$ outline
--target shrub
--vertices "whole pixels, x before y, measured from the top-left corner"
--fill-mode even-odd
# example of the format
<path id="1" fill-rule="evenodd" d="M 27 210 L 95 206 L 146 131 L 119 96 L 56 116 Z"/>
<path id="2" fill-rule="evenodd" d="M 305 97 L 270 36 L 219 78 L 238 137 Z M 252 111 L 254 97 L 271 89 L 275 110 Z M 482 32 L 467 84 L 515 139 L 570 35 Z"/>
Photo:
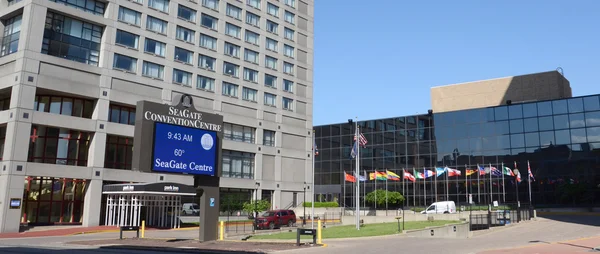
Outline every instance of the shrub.
<path id="1" fill-rule="evenodd" d="M 339 207 L 339 206 L 338 202 L 315 202 L 314 205 L 315 208 L 319 208 L 334 207 Z M 303 205 L 303 207 L 312 207 L 312 203 L 310 202 L 304 202 Z"/>

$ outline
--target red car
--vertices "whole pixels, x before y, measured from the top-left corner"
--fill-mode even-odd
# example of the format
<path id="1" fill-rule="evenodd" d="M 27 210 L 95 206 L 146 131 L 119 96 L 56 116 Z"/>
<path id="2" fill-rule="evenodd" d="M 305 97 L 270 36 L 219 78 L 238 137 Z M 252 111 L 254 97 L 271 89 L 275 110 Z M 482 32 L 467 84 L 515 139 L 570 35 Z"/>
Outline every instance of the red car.
<path id="1" fill-rule="evenodd" d="M 272 211 L 268 211 L 264 213 L 256 219 L 257 229 L 272 229 L 281 227 L 282 225 L 286 225 L 291 228 L 296 222 L 296 216 L 293 210 L 274 210 Z"/>

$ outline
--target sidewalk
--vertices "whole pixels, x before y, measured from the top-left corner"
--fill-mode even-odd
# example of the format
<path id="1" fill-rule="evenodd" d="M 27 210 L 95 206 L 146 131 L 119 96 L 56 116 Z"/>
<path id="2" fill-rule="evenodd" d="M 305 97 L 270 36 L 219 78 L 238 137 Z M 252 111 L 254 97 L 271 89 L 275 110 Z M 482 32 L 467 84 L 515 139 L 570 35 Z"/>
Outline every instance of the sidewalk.
<path id="1" fill-rule="evenodd" d="M 0 239 L 7 238 L 13 238 L 36 237 L 59 236 L 64 236 L 71 235 L 88 233 L 109 232 L 118 232 L 118 227 L 110 226 L 104 226 L 88 227 L 76 226 L 65 228 L 56 229 L 52 229 L 49 225 L 46 230 L 42 229 L 38 229 L 30 231 L 21 232 L 15 233 L 0 233 Z"/>
<path id="2" fill-rule="evenodd" d="M 528 246 L 524 246 L 513 248 L 501 249 L 484 251 L 479 253 L 485 254 L 508 253 L 514 254 L 543 253 L 586 253 L 593 252 L 594 248 L 599 247 L 600 245 L 600 237 L 596 236 L 596 237 L 583 238 L 571 240 L 556 242 L 538 242 L 532 243 Z"/>

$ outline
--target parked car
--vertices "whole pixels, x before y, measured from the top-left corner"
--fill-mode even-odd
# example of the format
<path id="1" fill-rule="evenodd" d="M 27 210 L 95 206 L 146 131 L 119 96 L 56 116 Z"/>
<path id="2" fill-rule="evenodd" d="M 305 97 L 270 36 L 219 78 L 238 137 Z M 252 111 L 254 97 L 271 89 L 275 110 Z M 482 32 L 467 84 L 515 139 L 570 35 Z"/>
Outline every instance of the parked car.
<path id="1" fill-rule="evenodd" d="M 436 202 L 432 204 L 425 210 L 420 213 L 424 214 L 443 214 L 456 213 L 456 206 L 454 201 L 444 201 L 440 202 Z"/>
<path id="2" fill-rule="evenodd" d="M 182 215 L 199 215 L 199 208 L 198 204 L 194 203 L 184 203 L 182 206 Z"/>
<path id="3" fill-rule="evenodd" d="M 268 211 L 257 217 L 256 221 L 257 225 L 257 229 L 272 229 L 281 227 L 282 225 L 286 225 L 290 227 L 294 226 L 296 222 L 296 215 L 293 210 L 274 210 L 272 211 Z"/>

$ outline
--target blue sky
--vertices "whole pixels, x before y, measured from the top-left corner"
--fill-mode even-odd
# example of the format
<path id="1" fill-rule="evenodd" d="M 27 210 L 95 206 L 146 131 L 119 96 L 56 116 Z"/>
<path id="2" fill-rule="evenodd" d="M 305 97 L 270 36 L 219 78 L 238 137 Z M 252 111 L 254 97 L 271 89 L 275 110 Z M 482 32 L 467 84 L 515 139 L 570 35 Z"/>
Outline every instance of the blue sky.
<path id="1" fill-rule="evenodd" d="M 600 1 L 588 0 L 569 1 L 541 0 L 512 0 L 490 1 L 465 0 L 455 1 L 408 1 L 386 0 L 367 1 L 355 0 L 316 0 L 315 4 L 314 109 L 314 126 L 342 122 L 355 117 L 362 120 L 426 113 L 431 107 L 430 87 L 457 83 L 555 70 L 558 66 L 563 68 L 565 77 L 570 81 L 574 96 L 600 93 L 600 28 Z"/>

